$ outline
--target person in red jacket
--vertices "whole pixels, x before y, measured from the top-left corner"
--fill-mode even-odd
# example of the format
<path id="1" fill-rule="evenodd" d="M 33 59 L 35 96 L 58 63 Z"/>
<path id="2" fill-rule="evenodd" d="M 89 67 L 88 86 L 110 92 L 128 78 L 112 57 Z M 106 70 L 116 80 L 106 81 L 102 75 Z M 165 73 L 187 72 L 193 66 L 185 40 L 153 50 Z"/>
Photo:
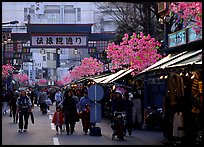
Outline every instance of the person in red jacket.
<path id="1" fill-rule="evenodd" d="M 56 132 L 58 133 L 56 133 L 58 136 L 59 132 L 58 134 L 59 127 L 60 129 L 60 133 L 62 133 L 62 126 L 64 123 L 64 119 L 62 111 L 60 106 L 58 106 L 57 105 L 56 110 L 53 116 L 52 123 L 54 123 L 56 127 Z"/>

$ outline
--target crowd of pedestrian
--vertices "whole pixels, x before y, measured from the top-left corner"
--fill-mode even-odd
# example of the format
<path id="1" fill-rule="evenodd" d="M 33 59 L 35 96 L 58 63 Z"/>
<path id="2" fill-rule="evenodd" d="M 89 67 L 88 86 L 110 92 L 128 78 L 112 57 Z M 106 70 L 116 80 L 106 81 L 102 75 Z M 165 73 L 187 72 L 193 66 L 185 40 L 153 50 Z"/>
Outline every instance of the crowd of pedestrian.
<path id="1" fill-rule="evenodd" d="M 34 108 L 34 104 L 40 107 L 40 112 L 41 110 L 42 115 L 46 115 L 50 110 L 50 106 L 55 106 L 56 110 L 53 116 L 52 122 L 56 127 L 56 133 L 58 134 L 63 132 L 63 126 L 65 126 L 65 129 L 68 136 L 74 133 L 76 123 L 81 120 L 82 125 L 82 129 L 85 135 L 87 135 L 91 127 L 95 126 L 95 124 L 90 123 L 90 111 L 91 101 L 88 96 L 88 86 L 81 85 L 81 87 L 74 87 L 76 88 L 68 87 L 61 87 L 63 88 L 55 87 L 43 87 L 41 88 L 29 87 L 23 90 L 5 91 L 3 97 L 3 103 L 2 107 L 3 111 L 3 115 L 7 113 L 6 107 L 10 107 L 10 115 L 15 123 L 19 123 L 19 132 L 26 132 L 28 128 L 28 120 L 31 113 Z M 110 99 L 109 98 L 110 116 L 110 121 L 113 122 L 113 116 L 114 112 L 126 112 L 126 124 L 124 132 L 125 136 L 127 131 L 130 136 L 132 134 L 133 124 L 132 111 L 133 105 L 131 94 L 127 90 L 123 92 L 118 90 L 116 90 L 109 95 Z M 105 96 L 104 99 L 108 99 Z"/>

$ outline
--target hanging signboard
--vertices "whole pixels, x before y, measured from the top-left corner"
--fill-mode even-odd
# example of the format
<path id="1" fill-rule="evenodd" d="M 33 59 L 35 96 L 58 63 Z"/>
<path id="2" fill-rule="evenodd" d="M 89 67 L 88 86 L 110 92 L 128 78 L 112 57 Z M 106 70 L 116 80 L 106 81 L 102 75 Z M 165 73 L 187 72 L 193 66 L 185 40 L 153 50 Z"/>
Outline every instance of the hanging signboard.
<path id="1" fill-rule="evenodd" d="M 179 31 L 169 35 L 168 38 L 169 48 L 177 46 L 184 44 L 186 44 L 186 30 L 182 30 L 180 31 Z"/>
<path id="2" fill-rule="evenodd" d="M 193 29 L 193 25 L 192 27 L 186 28 L 182 30 L 176 32 L 168 35 L 168 44 L 169 48 L 174 47 L 188 43 L 195 41 L 203 39 L 202 38 L 202 30 L 198 33 L 199 32 L 195 33 L 197 32 Z"/>
<path id="3" fill-rule="evenodd" d="M 187 31 L 188 31 L 187 35 L 188 33 L 188 43 L 198 40 L 202 39 L 202 28 L 199 33 L 195 33 L 197 32 L 192 28 L 194 27 L 190 27 Z"/>
<path id="4" fill-rule="evenodd" d="M 39 47 L 49 46 L 47 47 L 51 46 L 63 46 L 61 47 L 66 46 L 87 46 L 87 37 L 85 36 L 45 36 L 41 35 L 43 36 L 32 36 L 32 47 L 34 46 Z"/>

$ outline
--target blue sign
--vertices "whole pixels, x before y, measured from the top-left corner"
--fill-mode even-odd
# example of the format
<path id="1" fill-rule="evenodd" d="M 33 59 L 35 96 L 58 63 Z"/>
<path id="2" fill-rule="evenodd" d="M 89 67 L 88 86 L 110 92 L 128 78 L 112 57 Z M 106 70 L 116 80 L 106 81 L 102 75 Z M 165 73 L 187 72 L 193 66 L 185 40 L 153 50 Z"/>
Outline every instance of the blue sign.
<path id="1" fill-rule="evenodd" d="M 186 29 L 179 31 L 175 33 L 169 35 L 168 37 L 168 41 L 169 45 L 168 43 L 169 48 L 172 47 L 178 46 L 184 44 L 186 44 L 186 30 L 184 30 Z"/>
<path id="2" fill-rule="evenodd" d="M 90 122 L 93 123 L 101 122 L 101 104 L 97 103 L 94 103 L 90 105 Z"/>
<path id="3" fill-rule="evenodd" d="M 104 92 L 103 88 L 99 85 L 95 84 L 96 85 L 92 85 L 88 90 L 88 95 L 91 100 L 95 101 L 99 101 L 103 98 L 104 94 Z"/>

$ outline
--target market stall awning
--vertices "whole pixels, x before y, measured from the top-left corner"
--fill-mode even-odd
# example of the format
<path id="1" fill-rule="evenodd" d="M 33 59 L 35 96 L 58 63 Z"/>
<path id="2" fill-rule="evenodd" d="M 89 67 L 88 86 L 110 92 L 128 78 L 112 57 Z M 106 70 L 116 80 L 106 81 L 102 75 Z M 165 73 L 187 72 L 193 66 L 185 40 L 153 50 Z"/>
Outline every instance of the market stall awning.
<path id="1" fill-rule="evenodd" d="M 185 51 L 181 53 L 175 54 L 170 54 L 166 57 L 165 57 L 159 61 L 147 68 L 139 73 L 136 77 L 142 77 L 140 76 L 145 74 L 144 73 L 162 69 L 165 69 L 173 67 L 178 67 L 187 65 L 198 64 L 202 64 L 202 49 L 198 50 L 190 51 Z"/>
<path id="2" fill-rule="evenodd" d="M 113 73 L 108 73 L 99 75 L 95 76 L 86 78 L 94 81 L 97 83 L 101 83 L 99 82 L 102 81 L 104 79 L 108 76 L 112 74 Z"/>
<path id="3" fill-rule="evenodd" d="M 97 83 L 104 83 L 104 84 L 109 82 L 111 80 L 119 76 L 128 70 L 129 69 L 123 69 L 125 70 L 121 70 L 115 73 L 113 73 L 109 75 L 98 78 L 90 78 L 93 80 Z"/>
<path id="4" fill-rule="evenodd" d="M 133 70 L 134 72 L 134 69 L 130 69 L 126 71 L 120 75 L 114 78 L 107 83 L 111 83 L 119 79 L 132 72 Z"/>

